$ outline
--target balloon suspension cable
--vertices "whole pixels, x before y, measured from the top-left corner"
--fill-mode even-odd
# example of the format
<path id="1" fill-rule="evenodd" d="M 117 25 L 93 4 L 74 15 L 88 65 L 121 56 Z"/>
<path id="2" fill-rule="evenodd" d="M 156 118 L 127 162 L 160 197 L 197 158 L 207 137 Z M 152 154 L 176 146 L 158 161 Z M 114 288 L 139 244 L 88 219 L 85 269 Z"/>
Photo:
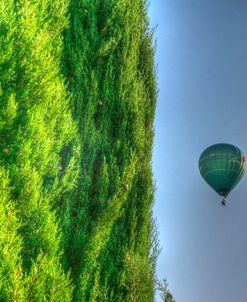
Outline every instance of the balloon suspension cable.
<path id="1" fill-rule="evenodd" d="M 223 199 L 221 203 L 223 206 L 226 206 L 226 198 L 224 196 Z"/>

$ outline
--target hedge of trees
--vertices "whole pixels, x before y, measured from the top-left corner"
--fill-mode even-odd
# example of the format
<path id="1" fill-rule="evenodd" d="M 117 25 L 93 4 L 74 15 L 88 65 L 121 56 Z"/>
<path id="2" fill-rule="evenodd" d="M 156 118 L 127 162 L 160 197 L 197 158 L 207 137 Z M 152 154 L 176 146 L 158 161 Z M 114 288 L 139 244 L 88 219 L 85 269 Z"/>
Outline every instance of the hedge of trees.
<path id="1" fill-rule="evenodd" d="M 108 301 L 117 302 L 154 301 L 155 285 L 155 268 L 158 251 L 157 232 L 152 213 L 154 190 L 151 162 L 154 131 L 153 126 L 157 90 L 154 57 L 153 35 L 147 16 L 147 4 L 145 0 L 44 0 L 28 1 L 0 0 L 0 200 L 0 301 L 74 301 L 79 302 Z"/>

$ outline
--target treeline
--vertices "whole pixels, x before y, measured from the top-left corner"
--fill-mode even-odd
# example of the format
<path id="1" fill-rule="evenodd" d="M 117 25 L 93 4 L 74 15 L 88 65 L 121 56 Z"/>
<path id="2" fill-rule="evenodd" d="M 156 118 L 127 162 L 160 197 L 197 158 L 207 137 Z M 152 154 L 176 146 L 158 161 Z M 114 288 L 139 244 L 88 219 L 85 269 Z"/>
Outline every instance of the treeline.
<path id="1" fill-rule="evenodd" d="M 0 301 L 74 301 L 79 302 L 112 301 L 154 301 L 155 283 L 155 267 L 158 250 L 157 235 L 152 216 L 154 193 L 151 164 L 153 136 L 153 123 L 157 92 L 154 65 L 153 39 L 147 16 L 147 5 L 145 0 L 45 0 L 28 1 L 0 0 L 0 217 Z"/>

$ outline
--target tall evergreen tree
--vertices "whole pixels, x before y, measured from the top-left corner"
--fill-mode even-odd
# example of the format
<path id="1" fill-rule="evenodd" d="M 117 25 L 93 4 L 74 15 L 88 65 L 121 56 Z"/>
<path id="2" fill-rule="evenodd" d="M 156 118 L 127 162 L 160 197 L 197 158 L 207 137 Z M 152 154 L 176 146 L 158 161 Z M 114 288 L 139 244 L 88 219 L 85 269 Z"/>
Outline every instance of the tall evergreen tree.
<path id="1" fill-rule="evenodd" d="M 0 239 L 1 275 L 0 294 L 2 301 L 125 301 L 154 301 L 155 267 L 157 254 L 155 228 L 152 217 L 152 208 L 154 193 L 151 164 L 153 136 L 153 123 L 156 99 L 156 84 L 153 41 L 147 16 L 147 5 L 145 0 L 44 0 L 29 1 L 0 0 L 0 178 L 1 182 L 0 205 L 1 230 L 3 234 Z"/>

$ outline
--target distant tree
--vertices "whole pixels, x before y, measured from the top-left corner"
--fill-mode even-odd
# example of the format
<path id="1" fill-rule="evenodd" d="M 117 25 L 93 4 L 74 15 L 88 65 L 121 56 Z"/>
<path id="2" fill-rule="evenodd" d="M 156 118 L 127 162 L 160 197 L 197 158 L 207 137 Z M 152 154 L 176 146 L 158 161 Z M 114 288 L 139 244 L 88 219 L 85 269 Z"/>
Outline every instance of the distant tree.
<path id="1" fill-rule="evenodd" d="M 161 280 L 163 281 L 157 280 L 156 281 L 156 288 L 160 295 L 160 298 L 161 296 L 163 302 L 175 302 L 174 298 L 173 297 L 168 288 L 168 284 L 166 279 Z"/>

